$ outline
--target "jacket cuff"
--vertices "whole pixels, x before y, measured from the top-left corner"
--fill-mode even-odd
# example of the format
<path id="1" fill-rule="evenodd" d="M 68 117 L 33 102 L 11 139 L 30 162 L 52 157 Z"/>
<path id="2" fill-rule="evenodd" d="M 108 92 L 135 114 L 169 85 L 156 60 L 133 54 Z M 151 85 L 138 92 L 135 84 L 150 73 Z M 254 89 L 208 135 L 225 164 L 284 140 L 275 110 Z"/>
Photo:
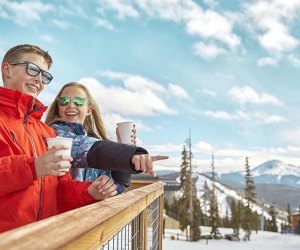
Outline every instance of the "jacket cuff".
<path id="1" fill-rule="evenodd" d="M 28 157 L 28 160 L 27 161 L 32 173 L 33 179 L 33 180 L 37 180 L 37 175 L 35 165 L 35 158 L 33 157 Z"/>
<path id="2" fill-rule="evenodd" d="M 87 155 L 87 161 L 89 166 L 93 168 L 108 170 L 114 171 L 118 171 L 126 173 L 138 173 L 134 170 L 134 166 L 131 164 L 131 160 L 133 155 L 142 153 L 147 154 L 147 150 L 143 149 L 143 148 L 125 144 L 114 142 L 107 140 L 103 140 L 95 142 L 88 152 Z"/>
<path id="3" fill-rule="evenodd" d="M 94 197 L 90 196 L 88 192 L 88 187 L 93 183 L 91 182 L 86 182 L 87 184 L 83 190 L 82 193 L 83 200 L 85 204 L 91 204 L 95 202 L 96 200 L 95 201 Z"/>
<path id="4" fill-rule="evenodd" d="M 124 192 L 126 188 L 126 186 L 121 184 L 116 181 L 114 182 L 116 186 L 117 195 L 118 194 L 120 194 Z"/>
<path id="5" fill-rule="evenodd" d="M 149 154 L 147 150 L 143 148 L 139 147 L 136 147 L 136 151 L 135 151 L 134 155 L 145 154 Z M 140 170 L 139 171 L 135 170 L 135 166 L 136 165 L 132 164 L 132 157 L 134 156 L 132 156 L 129 163 L 131 167 L 131 170 L 133 174 L 139 174 L 144 172 Z"/>

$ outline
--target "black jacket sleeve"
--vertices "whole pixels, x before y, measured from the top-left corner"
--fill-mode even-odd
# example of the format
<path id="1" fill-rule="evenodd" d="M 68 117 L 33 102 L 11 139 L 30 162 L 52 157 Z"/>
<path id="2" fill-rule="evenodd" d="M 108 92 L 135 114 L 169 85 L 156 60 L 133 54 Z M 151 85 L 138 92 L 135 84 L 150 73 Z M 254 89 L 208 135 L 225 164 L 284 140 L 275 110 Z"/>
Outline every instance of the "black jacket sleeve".
<path id="1" fill-rule="evenodd" d="M 141 173 L 141 171 L 135 171 L 134 166 L 131 162 L 132 157 L 137 154 L 148 154 L 147 150 L 143 148 L 125 144 L 115 142 L 107 140 L 104 140 L 95 142 L 88 152 L 87 157 L 87 161 L 89 166 L 95 168 L 114 171 L 118 171 L 126 173 L 132 173 L 134 174 Z"/>
<path id="2" fill-rule="evenodd" d="M 118 194 L 123 193 L 127 187 L 128 188 L 130 186 L 132 174 L 122 172 L 118 171 L 113 171 L 112 170 L 111 175 L 117 187 L 117 190 Z"/>

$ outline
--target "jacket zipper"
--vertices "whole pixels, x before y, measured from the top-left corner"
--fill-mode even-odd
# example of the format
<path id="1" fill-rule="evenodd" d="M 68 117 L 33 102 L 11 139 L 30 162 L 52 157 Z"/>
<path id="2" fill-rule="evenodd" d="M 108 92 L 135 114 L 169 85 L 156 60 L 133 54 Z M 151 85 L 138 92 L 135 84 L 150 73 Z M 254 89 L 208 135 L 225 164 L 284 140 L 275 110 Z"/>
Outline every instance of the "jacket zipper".
<path id="1" fill-rule="evenodd" d="M 30 107 L 34 100 L 34 98 L 33 97 L 27 108 L 26 114 L 23 122 L 23 126 L 25 131 L 28 135 L 33 149 L 35 159 L 37 156 L 37 152 L 35 144 L 31 134 L 30 133 L 26 128 L 27 123 L 28 121 L 28 117 L 31 112 L 28 111 Z M 40 216 L 43 204 L 42 202 L 42 198 L 43 178 L 39 178 L 40 180 L 40 187 L 39 204 L 39 208 L 37 213 L 37 217 L 36 220 L 38 221 L 40 218 Z"/>
<path id="2" fill-rule="evenodd" d="M 18 146 L 24 155 L 26 154 L 25 151 L 21 145 L 19 144 L 13 131 L 9 131 L 12 137 L 13 142 Z"/>

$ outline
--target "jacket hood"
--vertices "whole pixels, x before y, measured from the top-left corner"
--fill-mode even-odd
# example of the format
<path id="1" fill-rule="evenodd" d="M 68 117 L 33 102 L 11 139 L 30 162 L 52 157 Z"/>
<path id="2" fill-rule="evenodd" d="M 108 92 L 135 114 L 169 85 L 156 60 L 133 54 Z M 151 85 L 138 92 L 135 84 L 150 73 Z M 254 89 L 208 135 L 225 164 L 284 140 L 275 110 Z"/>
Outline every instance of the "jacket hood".
<path id="1" fill-rule="evenodd" d="M 39 101 L 35 98 L 27 94 L 25 94 L 17 90 L 7 88 L 3 87 L 0 87 L 0 105 L 6 107 L 4 110 L 5 112 L 18 117 L 24 117 L 29 114 L 34 117 L 38 119 L 40 119 L 47 108 L 47 106 L 45 106 Z"/>

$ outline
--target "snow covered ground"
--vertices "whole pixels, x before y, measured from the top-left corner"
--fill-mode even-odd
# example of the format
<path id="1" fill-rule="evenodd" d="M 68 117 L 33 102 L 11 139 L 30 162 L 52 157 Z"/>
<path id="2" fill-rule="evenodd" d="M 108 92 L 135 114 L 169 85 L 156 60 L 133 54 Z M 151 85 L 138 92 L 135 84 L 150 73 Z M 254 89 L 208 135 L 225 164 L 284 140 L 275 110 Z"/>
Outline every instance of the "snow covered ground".
<path id="1" fill-rule="evenodd" d="M 252 231 L 251 237 L 251 241 L 243 241 L 235 242 L 224 239 L 218 240 L 208 240 L 208 244 L 204 238 L 197 242 L 189 242 L 181 240 L 171 240 L 169 235 L 173 234 L 177 238 L 177 230 L 170 230 L 166 229 L 166 237 L 163 241 L 163 250 L 182 250 L 180 249 L 187 250 L 227 250 L 287 250 L 300 250 L 300 235 L 286 234 L 282 234 L 262 231 L 258 231 L 258 234 Z M 220 231 L 223 235 L 232 233 L 232 229 L 225 229 L 221 228 Z M 208 231 L 207 228 L 201 228 L 202 232 Z"/>

